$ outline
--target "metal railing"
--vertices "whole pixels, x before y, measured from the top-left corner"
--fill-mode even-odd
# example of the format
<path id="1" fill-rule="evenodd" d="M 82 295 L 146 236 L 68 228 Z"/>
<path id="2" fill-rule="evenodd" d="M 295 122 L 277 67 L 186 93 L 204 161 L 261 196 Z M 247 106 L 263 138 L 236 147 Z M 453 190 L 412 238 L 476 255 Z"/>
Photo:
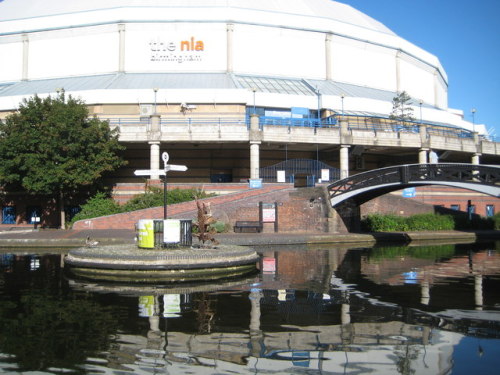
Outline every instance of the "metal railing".
<path id="1" fill-rule="evenodd" d="M 269 166 L 260 168 L 259 177 L 265 182 L 278 182 L 278 171 L 283 171 L 285 175 L 285 181 L 290 183 L 294 182 L 296 176 L 300 175 L 314 177 L 314 181 L 322 177 L 323 170 L 328 170 L 328 180 L 322 181 L 325 182 L 334 181 L 340 179 L 340 170 L 320 161 L 311 159 L 288 159 L 288 160 Z"/>
<path id="2" fill-rule="evenodd" d="M 353 115 L 346 115 L 343 117 L 347 122 L 347 130 L 363 130 L 377 132 L 412 133 L 420 133 L 420 125 L 426 125 L 428 135 L 433 135 L 446 137 L 465 138 L 473 138 L 473 132 L 462 128 L 434 123 L 409 121 L 401 122 L 384 117 Z M 339 128 L 341 118 L 340 114 L 321 119 L 315 118 L 293 118 L 265 116 L 259 116 L 259 125 L 262 130 L 264 126 L 296 127 L 319 128 Z M 248 129 L 250 125 L 250 120 L 249 116 L 230 117 L 216 116 L 207 116 L 203 117 L 191 116 L 161 117 L 160 123 L 162 127 L 174 126 L 199 125 L 216 125 L 220 126 L 233 125 L 245 125 Z M 139 117 L 112 117 L 101 119 L 108 120 L 111 127 L 117 127 L 126 132 L 128 128 L 142 126 L 147 130 L 150 123 L 149 118 Z M 491 141 L 497 141 L 492 137 L 482 137 L 483 139 Z"/>
<path id="3" fill-rule="evenodd" d="M 369 187 L 391 184 L 398 184 L 405 185 L 415 183 L 421 184 L 425 182 L 431 183 L 435 181 L 460 183 L 465 182 L 472 184 L 476 184 L 496 186 L 500 183 L 500 167 L 494 166 L 469 164 L 451 163 L 439 163 L 435 164 L 412 164 L 395 166 L 372 170 L 360 173 L 335 182 L 331 184 L 327 187 L 331 200 L 338 197 L 343 194 L 358 190 L 363 190 Z"/>

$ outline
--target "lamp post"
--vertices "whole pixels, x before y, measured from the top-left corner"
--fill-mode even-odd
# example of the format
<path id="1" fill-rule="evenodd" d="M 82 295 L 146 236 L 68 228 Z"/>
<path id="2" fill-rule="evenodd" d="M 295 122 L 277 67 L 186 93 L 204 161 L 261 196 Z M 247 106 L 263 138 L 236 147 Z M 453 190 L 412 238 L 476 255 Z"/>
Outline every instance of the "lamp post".
<path id="1" fill-rule="evenodd" d="M 158 88 L 155 88 L 153 89 L 154 93 L 154 114 L 157 114 L 157 96 Z"/>
<path id="2" fill-rule="evenodd" d="M 321 122 L 321 103 L 320 105 L 321 98 L 321 94 L 320 90 L 316 87 L 317 102 L 318 112 L 318 126 L 320 126 Z"/>
<path id="3" fill-rule="evenodd" d="M 477 109 L 473 108 L 471 110 L 472 115 L 473 129 L 473 133 L 477 132 L 475 130 L 475 116 L 476 110 Z"/>
<path id="4" fill-rule="evenodd" d="M 256 112 L 256 93 L 257 89 L 254 87 L 252 88 L 253 96 L 253 113 L 255 116 Z"/>
<path id="5" fill-rule="evenodd" d="M 420 116 L 420 124 L 422 124 L 422 110 L 423 100 L 421 99 L 419 100 Z"/>
<path id="6" fill-rule="evenodd" d="M 344 116 L 344 100 L 345 96 L 342 92 L 341 97 L 341 113 L 343 119 Z"/>

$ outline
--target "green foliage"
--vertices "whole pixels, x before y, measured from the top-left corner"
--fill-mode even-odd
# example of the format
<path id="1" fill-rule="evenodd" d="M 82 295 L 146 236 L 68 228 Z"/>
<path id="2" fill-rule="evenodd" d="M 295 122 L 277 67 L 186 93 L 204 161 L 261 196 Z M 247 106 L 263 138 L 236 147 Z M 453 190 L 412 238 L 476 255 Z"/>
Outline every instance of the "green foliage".
<path id="1" fill-rule="evenodd" d="M 459 213 L 454 215 L 455 229 L 460 230 L 466 230 L 470 229 L 483 230 L 495 229 L 496 223 L 497 218 L 489 218 L 481 217 L 478 215 L 473 215 L 470 221 L 467 213 Z"/>
<path id="2" fill-rule="evenodd" d="M 228 226 L 226 223 L 219 221 L 217 221 L 209 226 L 209 228 L 214 230 L 217 233 L 223 233 L 228 232 Z"/>
<path id="3" fill-rule="evenodd" d="M 398 122 L 413 121 L 415 120 L 413 116 L 413 108 L 409 105 L 411 105 L 412 98 L 404 91 L 393 98 L 393 108 L 389 118 Z"/>
<path id="4" fill-rule="evenodd" d="M 145 193 L 137 195 L 128 202 L 122 206 L 117 203 L 107 194 L 102 192 L 98 193 L 81 206 L 81 211 L 73 217 L 71 223 L 81 220 L 102 216 L 106 216 L 123 212 L 127 212 L 154 207 L 163 206 L 163 189 L 156 187 L 148 187 Z M 196 198 L 204 198 L 214 196 L 214 194 L 208 194 L 202 190 L 196 189 L 174 189 L 168 190 L 167 199 L 168 205 L 194 200 Z"/>
<path id="5" fill-rule="evenodd" d="M 483 230 L 500 229 L 500 214 L 496 214 L 493 218 L 484 218 L 474 214 L 471 221 L 466 213 L 461 213 L 454 215 L 422 214 L 409 217 L 404 217 L 393 215 L 383 215 L 377 214 L 369 215 L 361 221 L 363 230 L 371 232 L 426 231 L 449 230 Z"/>
<path id="6" fill-rule="evenodd" d="M 163 206 L 163 190 L 159 188 L 153 187 L 148 187 L 145 193 L 134 196 L 133 198 L 123 205 L 123 211 L 127 212 L 130 211 L 138 210 L 152 207 Z"/>
<path id="7" fill-rule="evenodd" d="M 372 249 L 369 254 L 370 260 L 378 261 L 386 259 L 397 258 L 403 256 L 408 256 L 413 258 L 438 260 L 451 257 L 455 253 L 455 249 L 454 245 L 439 245 L 437 246 L 419 246 L 415 247 L 401 246 L 377 247 Z"/>
<path id="8" fill-rule="evenodd" d="M 62 191 L 66 194 L 94 185 L 106 173 L 116 169 L 125 163 L 118 153 L 125 148 L 118 143 L 118 133 L 110 129 L 108 122 L 89 117 L 88 109 L 83 102 L 70 96 L 66 99 L 63 93 L 57 97 L 41 98 L 37 96 L 23 100 L 17 112 L 7 117 L 5 122 L 0 122 L 0 185 L 7 190 L 16 190 L 23 189 L 29 193 L 53 195 Z"/>
<path id="9" fill-rule="evenodd" d="M 6 356 L 16 358 L 11 363 L 17 373 L 53 373 L 55 369 L 68 369 L 67 372 L 75 374 L 86 373 L 75 367 L 75 364 L 85 362 L 87 358 L 96 356 L 101 352 L 109 349 L 113 337 L 119 330 L 116 315 L 108 308 L 102 306 L 88 294 L 58 296 L 51 293 L 46 289 L 29 290 L 14 302 L 0 304 L 0 349 Z"/>
<path id="10" fill-rule="evenodd" d="M 495 231 L 496 230 L 500 230 L 500 213 L 498 213 L 494 215 L 492 219 Z"/>
<path id="11" fill-rule="evenodd" d="M 373 232 L 411 231 L 422 231 L 426 230 L 430 231 L 435 230 L 451 230 L 455 229 L 455 224 L 452 216 L 448 215 L 425 214 L 417 215 L 410 217 L 402 217 L 394 215 L 384 215 L 375 214 L 369 215 L 363 220 L 363 228 L 368 231 Z"/>
<path id="12" fill-rule="evenodd" d="M 148 187 L 145 193 L 135 196 L 123 206 L 123 211 L 127 212 L 142 209 L 154 207 L 163 206 L 164 201 L 163 189 L 156 187 Z M 206 197 L 213 196 L 206 193 L 202 190 L 196 189 L 177 189 L 167 190 L 167 204 L 174 204 L 193 200 L 197 198 L 201 199 Z"/>
<path id="13" fill-rule="evenodd" d="M 71 222 L 73 223 L 77 221 L 96 217 L 109 215 L 113 214 L 120 213 L 122 210 L 119 204 L 106 194 L 102 192 L 100 192 L 88 200 L 85 204 L 81 206 L 81 211 L 73 217 Z"/>
<path id="14" fill-rule="evenodd" d="M 454 221 L 452 215 L 423 214 L 419 214 L 406 218 L 406 222 L 409 230 L 416 231 L 422 231 L 445 230 L 454 230 Z"/>
<path id="15" fill-rule="evenodd" d="M 386 215 L 372 214 L 374 215 L 369 215 L 362 221 L 362 225 L 364 230 L 372 232 L 400 231 L 405 230 L 403 224 L 404 218 L 394 215 Z"/>

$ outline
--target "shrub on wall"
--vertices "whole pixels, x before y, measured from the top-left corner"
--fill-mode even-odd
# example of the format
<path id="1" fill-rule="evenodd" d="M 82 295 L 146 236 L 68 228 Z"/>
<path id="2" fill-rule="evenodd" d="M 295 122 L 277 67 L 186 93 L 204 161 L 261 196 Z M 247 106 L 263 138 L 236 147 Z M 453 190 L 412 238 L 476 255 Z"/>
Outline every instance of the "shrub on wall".
<path id="1" fill-rule="evenodd" d="M 107 194 L 102 192 L 98 192 L 95 196 L 91 197 L 85 204 L 81 206 L 81 211 L 72 218 L 71 223 L 81 220 L 88 219 L 96 217 L 109 215 L 114 214 L 121 212 L 121 208 L 119 204 L 111 198 Z"/>
<path id="2" fill-rule="evenodd" d="M 163 206 L 164 204 L 164 200 L 163 189 L 156 187 L 148 187 L 145 193 L 134 196 L 133 198 L 123 205 L 123 211 L 126 212 L 138 210 L 147 208 Z M 212 194 L 208 194 L 202 190 L 198 189 L 177 189 L 167 190 L 167 202 L 169 205 L 193 200 L 197 198 L 205 198 L 214 195 Z"/>
<path id="3" fill-rule="evenodd" d="M 369 215 L 363 220 L 363 228 L 368 231 L 375 232 L 421 231 L 428 230 L 453 230 L 455 226 L 453 218 L 449 215 L 425 214 L 416 215 L 409 217 L 404 217 L 393 215 L 384 215 L 375 214 Z"/>
<path id="4" fill-rule="evenodd" d="M 495 214 L 492 220 L 493 220 L 494 225 L 494 229 L 496 230 L 500 230 L 500 213 L 496 213 L 498 214 Z"/>
<path id="5" fill-rule="evenodd" d="M 163 206 L 163 189 L 155 187 L 149 187 L 145 193 L 137 195 L 125 204 L 121 206 L 105 193 L 101 192 L 98 193 L 81 206 L 81 211 L 72 218 L 71 224 L 79 220 L 87 219 L 143 209 Z M 208 194 L 202 190 L 198 189 L 174 189 L 168 190 L 167 199 L 168 204 L 180 203 L 193 200 L 196 198 L 204 198 L 214 196 L 214 194 Z"/>
<path id="6" fill-rule="evenodd" d="M 454 216 L 455 225 L 455 229 L 460 230 L 476 229 L 477 230 L 486 230 L 495 229 L 497 224 L 496 223 L 495 218 L 490 218 L 482 217 L 478 215 L 472 215 L 472 218 L 469 218 L 468 214 L 464 213 L 459 214 Z"/>
<path id="7" fill-rule="evenodd" d="M 452 216 L 448 215 L 426 214 L 419 214 L 406 218 L 406 222 L 408 223 L 409 230 L 418 231 L 446 230 L 452 230 L 456 227 Z"/>
<path id="8" fill-rule="evenodd" d="M 479 215 L 473 215 L 471 219 L 466 213 L 460 213 L 455 215 L 421 214 L 408 217 L 404 217 L 393 215 L 385 215 L 375 214 L 369 215 L 361 221 L 363 230 L 371 232 L 387 232 L 410 231 L 456 230 L 483 230 L 500 229 L 500 212 L 491 218 L 480 217 Z"/>

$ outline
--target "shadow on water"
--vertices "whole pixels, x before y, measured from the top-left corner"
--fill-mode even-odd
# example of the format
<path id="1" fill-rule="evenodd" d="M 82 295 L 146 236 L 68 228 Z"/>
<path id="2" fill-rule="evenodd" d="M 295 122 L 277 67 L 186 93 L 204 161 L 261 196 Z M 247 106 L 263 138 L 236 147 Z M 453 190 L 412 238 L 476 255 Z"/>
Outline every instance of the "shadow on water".
<path id="1" fill-rule="evenodd" d="M 145 285 L 108 284 L 69 279 L 64 276 L 62 255 L 18 255 L 11 253 L 0 253 L 0 371 L 15 373 L 27 372 L 92 374 L 99 373 L 125 374 L 176 373 L 216 374 L 367 373 L 401 374 L 438 373 L 459 374 L 472 367 L 476 373 L 494 373 L 500 363 L 500 254 L 495 243 L 414 247 L 400 246 L 346 249 L 323 246 L 314 248 L 294 247 L 260 248 L 259 274 L 239 279 L 224 280 L 216 283 Z"/>

